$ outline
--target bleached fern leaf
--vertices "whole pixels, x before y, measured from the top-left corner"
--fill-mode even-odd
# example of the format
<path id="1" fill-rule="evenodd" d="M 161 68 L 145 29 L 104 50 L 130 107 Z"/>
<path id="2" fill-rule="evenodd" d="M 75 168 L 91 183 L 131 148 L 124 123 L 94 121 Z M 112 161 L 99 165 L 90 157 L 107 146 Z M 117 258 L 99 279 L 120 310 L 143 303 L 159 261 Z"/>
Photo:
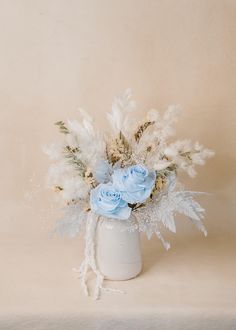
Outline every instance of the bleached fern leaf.
<path id="1" fill-rule="evenodd" d="M 62 218 L 58 220 L 57 221 L 54 229 L 54 233 L 57 233 L 63 236 L 75 237 L 78 234 L 85 223 L 87 216 L 87 212 L 83 210 L 82 206 L 79 204 L 72 204 L 67 206 L 64 210 L 64 214 Z"/>
<path id="2" fill-rule="evenodd" d="M 207 232 L 201 220 L 204 218 L 204 213 L 205 211 L 197 201 L 193 198 L 195 195 L 204 194 L 204 193 L 188 191 L 175 191 L 176 185 L 176 180 L 174 176 L 171 176 L 166 191 L 159 195 L 153 203 L 148 204 L 144 207 L 137 210 L 136 214 L 140 228 L 145 232 L 149 238 L 154 232 L 163 242 L 163 238 L 160 236 L 159 225 L 161 224 L 172 232 L 176 233 L 175 216 L 178 213 L 187 216 L 190 220 L 199 230 L 203 232 L 206 237 Z"/>
<path id="3" fill-rule="evenodd" d="M 159 218 L 166 227 L 173 232 L 175 232 L 174 218 L 174 214 L 179 213 L 187 216 L 195 225 L 197 220 L 200 224 L 202 218 L 203 220 L 205 210 L 201 207 L 199 203 L 192 198 L 192 192 L 180 191 L 172 191 L 163 196 L 159 204 L 153 209 L 157 208 L 156 212 Z"/>
<path id="4" fill-rule="evenodd" d="M 191 193 L 182 191 L 184 192 L 175 192 L 174 195 L 176 207 L 176 211 L 190 218 L 196 220 L 200 221 L 199 220 L 203 219 L 203 215 L 205 211 L 198 202 L 194 200 Z"/>
<path id="5" fill-rule="evenodd" d="M 207 236 L 207 231 L 203 223 L 201 222 L 203 221 L 196 220 L 191 218 L 191 222 L 202 232 L 203 232 L 204 235 Z"/>
<path id="6" fill-rule="evenodd" d="M 164 239 L 160 231 L 159 226 L 160 223 L 155 219 L 151 219 L 150 216 L 149 212 L 148 212 L 145 207 L 144 209 L 137 211 L 134 213 L 135 217 L 131 220 L 127 229 L 132 232 L 136 230 L 140 232 L 144 232 L 149 240 L 150 240 L 153 235 L 155 233 L 159 240 L 160 239 L 165 249 L 168 250 L 170 247 L 170 243 Z"/>
<path id="7" fill-rule="evenodd" d="M 160 239 L 163 245 L 166 250 L 169 250 L 170 248 L 171 247 L 169 242 L 164 239 L 159 230 L 156 230 L 155 232 L 158 238 L 159 239 Z"/>
<path id="8" fill-rule="evenodd" d="M 176 233 L 176 227 L 175 222 L 173 209 L 168 205 L 169 201 L 167 197 L 166 199 L 166 196 L 164 196 L 156 211 L 157 218 L 160 219 L 160 220 L 166 228 L 175 233 Z"/>

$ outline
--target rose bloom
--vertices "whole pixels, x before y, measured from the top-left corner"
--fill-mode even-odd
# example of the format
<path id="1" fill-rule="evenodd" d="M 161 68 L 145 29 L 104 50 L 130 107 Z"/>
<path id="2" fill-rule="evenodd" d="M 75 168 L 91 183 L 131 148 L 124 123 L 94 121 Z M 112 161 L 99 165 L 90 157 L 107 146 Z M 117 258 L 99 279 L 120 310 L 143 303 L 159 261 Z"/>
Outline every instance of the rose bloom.
<path id="1" fill-rule="evenodd" d="M 126 201 L 121 198 L 121 193 L 115 189 L 111 182 L 106 184 L 99 184 L 95 189 L 91 190 L 90 198 L 90 202 L 91 210 L 96 214 L 110 218 L 125 220 L 129 218 L 131 213 L 131 209 L 128 205 Z"/>
<path id="2" fill-rule="evenodd" d="M 113 182 L 114 187 L 119 191 L 120 191 L 122 195 L 122 199 L 131 204 L 140 202 L 144 202 L 150 195 L 153 189 L 156 178 L 156 174 L 154 170 L 149 172 L 147 168 L 142 165 L 135 165 L 124 169 L 119 169 L 115 170 L 112 176 Z"/>

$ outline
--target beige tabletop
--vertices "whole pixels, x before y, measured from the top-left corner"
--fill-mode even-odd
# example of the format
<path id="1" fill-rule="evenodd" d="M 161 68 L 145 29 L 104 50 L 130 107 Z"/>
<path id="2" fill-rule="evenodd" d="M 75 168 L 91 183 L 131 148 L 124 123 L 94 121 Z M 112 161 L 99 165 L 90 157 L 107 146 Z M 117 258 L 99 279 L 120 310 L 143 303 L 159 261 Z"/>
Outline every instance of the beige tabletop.
<path id="1" fill-rule="evenodd" d="M 94 301 L 90 298 L 84 296 L 80 286 L 80 282 L 72 268 L 77 267 L 82 260 L 83 254 L 83 234 L 74 239 L 54 237 L 50 238 L 48 226 L 44 226 L 44 220 L 37 218 L 31 207 L 11 208 L 10 216 L 19 222 L 11 232 L 6 225 L 0 239 L 1 244 L 0 255 L 1 264 L 0 299 L 0 329 L 18 330 L 51 329 L 165 329 L 206 329 L 223 330 L 236 329 L 236 271 L 235 256 L 236 242 L 234 233 L 213 232 L 215 227 L 206 239 L 181 218 L 177 227 L 180 234 L 168 237 L 172 243 L 172 249 L 165 251 L 158 240 L 154 237 L 149 241 L 143 236 L 142 241 L 143 263 L 143 272 L 136 278 L 128 281 L 118 282 L 106 281 L 105 285 L 126 291 L 126 294 L 119 294 L 103 293 L 100 301 Z M 91 289 L 93 284 L 93 277 L 91 276 Z"/>

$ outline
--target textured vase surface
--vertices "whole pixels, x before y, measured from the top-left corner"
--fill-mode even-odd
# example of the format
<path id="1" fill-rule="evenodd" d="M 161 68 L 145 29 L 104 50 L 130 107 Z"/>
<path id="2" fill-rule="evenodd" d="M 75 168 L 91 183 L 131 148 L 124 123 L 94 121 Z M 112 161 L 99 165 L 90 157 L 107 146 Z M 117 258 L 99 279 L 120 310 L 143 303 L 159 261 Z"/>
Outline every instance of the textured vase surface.
<path id="1" fill-rule="evenodd" d="M 104 218 L 100 218 L 98 222 L 96 234 L 96 260 L 98 268 L 107 279 L 114 280 L 127 280 L 136 277 L 141 271 L 142 267 L 142 263 L 140 241 L 140 234 L 138 230 L 130 231 L 128 229 L 129 225 L 129 221 Z"/>

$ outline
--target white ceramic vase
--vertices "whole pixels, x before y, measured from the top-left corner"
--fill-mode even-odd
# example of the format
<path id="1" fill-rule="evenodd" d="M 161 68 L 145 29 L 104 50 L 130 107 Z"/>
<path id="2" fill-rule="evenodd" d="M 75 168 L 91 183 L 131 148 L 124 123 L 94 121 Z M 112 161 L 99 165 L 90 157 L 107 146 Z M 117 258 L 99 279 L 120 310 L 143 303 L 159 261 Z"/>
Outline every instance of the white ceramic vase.
<path id="1" fill-rule="evenodd" d="M 140 233 L 136 230 L 131 232 L 127 230 L 129 225 L 128 221 L 122 220 L 104 218 L 100 218 L 98 222 L 96 233 L 96 261 L 99 269 L 106 279 L 115 280 L 127 280 L 136 277 L 141 272 L 142 264 L 140 242 Z"/>

